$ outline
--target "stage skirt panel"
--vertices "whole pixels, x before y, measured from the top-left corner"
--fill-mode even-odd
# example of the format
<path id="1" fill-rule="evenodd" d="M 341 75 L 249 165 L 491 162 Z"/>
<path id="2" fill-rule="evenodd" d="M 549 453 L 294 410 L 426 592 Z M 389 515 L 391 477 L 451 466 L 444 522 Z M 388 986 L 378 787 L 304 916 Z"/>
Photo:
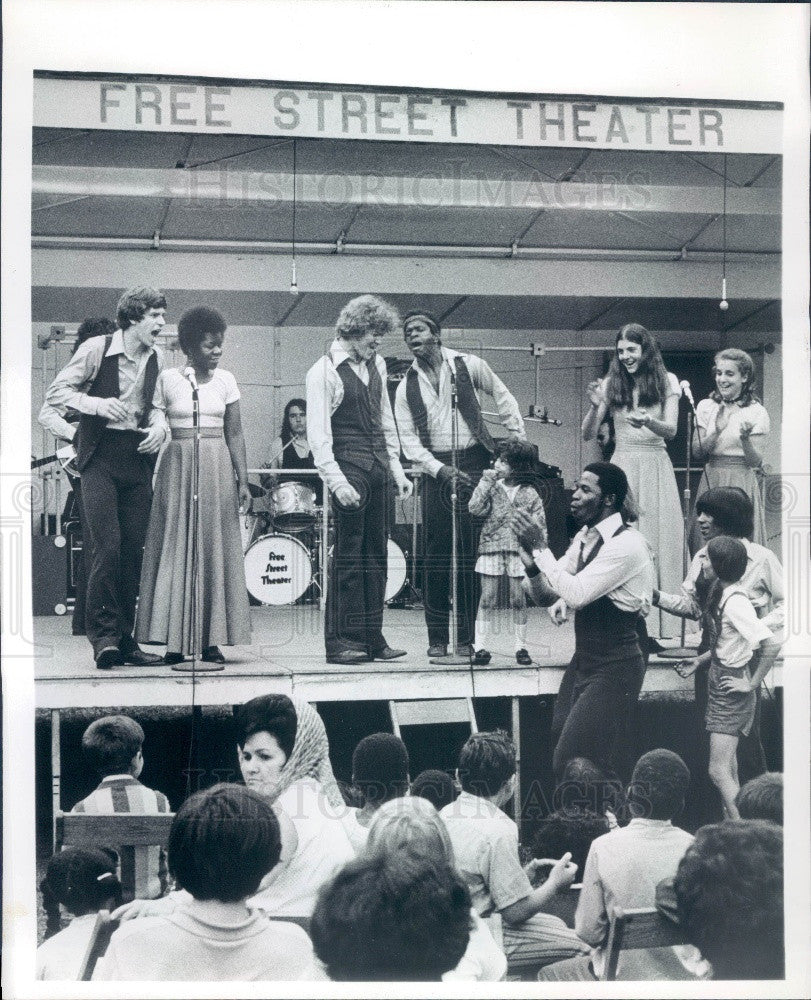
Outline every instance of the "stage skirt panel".
<path id="1" fill-rule="evenodd" d="M 166 644 L 169 651 L 191 654 L 191 523 L 193 439 L 185 437 L 171 441 L 160 458 L 142 569 L 136 637 L 138 642 Z M 199 507 L 199 574 L 201 647 L 250 643 L 251 626 L 238 515 L 236 486 L 230 455 L 221 432 L 216 436 L 203 436 L 200 442 Z"/>
<path id="2" fill-rule="evenodd" d="M 743 490 L 752 501 L 754 508 L 754 529 L 752 541 L 761 545 L 767 546 L 765 520 L 758 471 L 747 464 L 743 457 L 727 455 L 710 456 L 705 467 L 705 472 L 701 475 L 696 496 L 696 501 L 708 488 L 727 487 L 737 487 Z M 691 526 L 691 551 L 695 552 L 705 544 L 694 517 Z"/>

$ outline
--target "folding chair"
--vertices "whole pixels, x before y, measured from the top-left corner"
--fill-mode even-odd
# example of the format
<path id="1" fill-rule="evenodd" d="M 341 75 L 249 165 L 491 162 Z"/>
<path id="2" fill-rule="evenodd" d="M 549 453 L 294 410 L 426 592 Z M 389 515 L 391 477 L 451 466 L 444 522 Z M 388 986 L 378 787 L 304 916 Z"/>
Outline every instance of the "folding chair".
<path id="1" fill-rule="evenodd" d="M 605 981 L 615 981 L 620 950 L 651 949 L 670 947 L 689 943 L 684 930 L 662 914 L 655 908 L 643 908 L 624 910 L 617 908 L 611 920 L 606 950 L 604 970 L 601 979 Z"/>

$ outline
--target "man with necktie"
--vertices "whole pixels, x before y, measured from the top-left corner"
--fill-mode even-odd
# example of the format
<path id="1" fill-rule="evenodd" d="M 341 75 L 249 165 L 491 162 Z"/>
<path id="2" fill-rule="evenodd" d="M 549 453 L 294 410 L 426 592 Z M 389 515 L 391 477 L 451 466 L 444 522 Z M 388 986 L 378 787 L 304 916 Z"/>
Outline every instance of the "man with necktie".
<path id="1" fill-rule="evenodd" d="M 530 592 L 542 573 L 561 599 L 548 610 L 557 625 L 565 621 L 567 608 L 575 609 L 575 652 L 561 683 L 553 715 L 552 736 L 555 743 L 553 770 L 559 779 L 568 760 L 584 756 L 608 772 L 624 774 L 628 771 L 630 726 L 646 668 L 639 640 L 639 616 L 648 613 L 651 603 L 655 572 L 649 546 L 639 532 L 624 522 L 621 512 L 629 487 L 624 471 L 610 463 L 598 462 L 586 466 L 577 482 L 571 503 L 571 514 L 580 528 L 564 557 L 556 561 L 536 524 L 522 512 L 515 513 L 512 524 L 519 538 Z"/>
<path id="2" fill-rule="evenodd" d="M 349 301 L 337 318 L 336 337 L 325 356 L 317 361 L 306 375 L 307 415 L 307 436 L 317 468 L 332 495 L 335 541 L 329 575 L 325 627 L 326 662 L 350 665 L 375 660 L 391 660 L 405 655 L 405 651 L 391 648 L 382 634 L 382 625 L 386 578 L 390 483 L 393 477 L 399 499 L 407 499 L 413 491 L 399 461 L 400 446 L 386 386 L 386 366 L 377 351 L 382 337 L 398 329 L 401 322 L 395 310 L 376 296 L 363 295 Z"/>

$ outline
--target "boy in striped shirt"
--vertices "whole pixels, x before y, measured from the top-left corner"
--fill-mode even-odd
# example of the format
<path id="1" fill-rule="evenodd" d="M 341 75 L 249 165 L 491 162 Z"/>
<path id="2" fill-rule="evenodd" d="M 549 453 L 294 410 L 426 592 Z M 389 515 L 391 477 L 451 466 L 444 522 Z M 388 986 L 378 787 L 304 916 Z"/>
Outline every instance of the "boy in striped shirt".
<path id="1" fill-rule="evenodd" d="M 142 748 L 145 736 L 142 728 L 135 720 L 123 715 L 114 715 L 95 720 L 85 731 L 82 738 L 82 748 L 88 760 L 102 780 L 93 792 L 74 806 L 73 813 L 103 814 L 120 813 L 151 814 L 171 812 L 169 802 L 163 793 L 146 787 L 137 780 L 143 768 L 144 760 Z M 157 846 L 123 847 L 120 852 L 130 852 L 134 859 L 134 885 L 122 884 L 123 899 L 142 898 L 158 898 L 167 890 L 168 872 L 165 851 Z"/>

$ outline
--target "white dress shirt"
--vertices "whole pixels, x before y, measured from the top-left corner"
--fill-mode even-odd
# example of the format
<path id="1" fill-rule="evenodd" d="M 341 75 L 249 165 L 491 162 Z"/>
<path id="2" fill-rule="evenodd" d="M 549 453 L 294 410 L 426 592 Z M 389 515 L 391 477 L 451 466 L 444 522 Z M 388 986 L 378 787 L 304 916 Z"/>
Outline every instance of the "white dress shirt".
<path id="1" fill-rule="evenodd" d="M 734 583 L 724 587 L 721 597 L 722 613 L 720 630 L 714 651 L 715 658 L 724 666 L 732 669 L 744 667 L 764 640 L 772 638 L 772 633 L 763 620 L 758 619 L 754 608 L 740 587 L 740 583 Z"/>
<path id="2" fill-rule="evenodd" d="M 538 567 L 546 576 L 551 586 L 572 609 L 581 608 L 606 595 L 619 610 L 647 614 L 650 608 L 654 581 L 654 567 L 648 544 L 637 529 L 630 527 L 616 535 L 623 522 L 620 513 L 614 513 L 593 527 L 580 529 L 563 558 L 556 560 L 550 549 L 534 550 L 533 556 Z M 585 541 L 583 555 L 586 559 L 601 535 L 603 543 L 595 558 L 577 573 L 577 567 L 581 549 L 581 542 Z"/>
<path id="3" fill-rule="evenodd" d="M 307 417 L 307 437 L 317 469 L 331 492 L 344 485 L 349 485 L 334 456 L 331 418 L 343 400 L 344 392 L 342 380 L 336 369 L 344 360 L 349 359 L 350 367 L 366 386 L 369 382 L 369 374 L 366 362 L 354 360 L 337 338 L 330 347 L 331 360 L 329 354 L 322 357 L 311 367 L 306 377 Z M 370 363 L 375 363 L 382 384 L 381 405 L 381 424 L 386 443 L 390 470 L 399 488 L 407 481 L 399 459 L 400 444 L 386 386 L 387 374 L 385 361 L 376 353 Z"/>
<path id="4" fill-rule="evenodd" d="M 422 470 L 435 477 L 443 464 L 431 452 L 451 451 L 452 415 L 451 366 L 458 355 L 462 357 L 470 375 L 475 390 L 481 390 L 492 396 L 504 428 L 521 438 L 525 437 L 524 423 L 516 399 L 484 360 L 476 356 L 440 347 L 445 363 L 441 366 L 439 374 L 439 392 L 435 391 L 427 374 L 415 359 L 411 367 L 417 372 L 420 391 L 428 415 L 428 432 L 431 450 L 424 447 L 419 437 L 407 399 L 406 390 L 407 380 L 403 379 L 398 386 L 395 399 L 395 412 L 404 454 Z M 476 444 L 476 439 L 462 415 L 458 411 L 458 448 L 462 450 Z"/>

